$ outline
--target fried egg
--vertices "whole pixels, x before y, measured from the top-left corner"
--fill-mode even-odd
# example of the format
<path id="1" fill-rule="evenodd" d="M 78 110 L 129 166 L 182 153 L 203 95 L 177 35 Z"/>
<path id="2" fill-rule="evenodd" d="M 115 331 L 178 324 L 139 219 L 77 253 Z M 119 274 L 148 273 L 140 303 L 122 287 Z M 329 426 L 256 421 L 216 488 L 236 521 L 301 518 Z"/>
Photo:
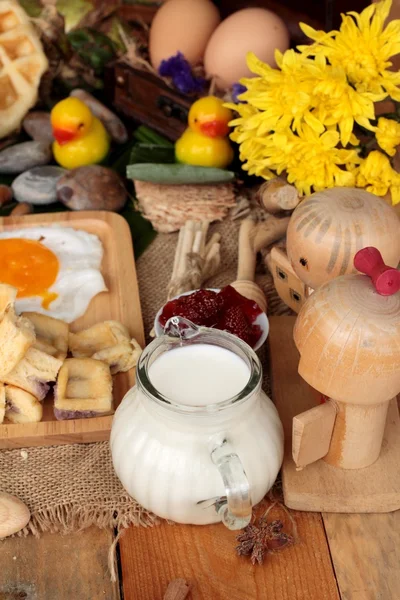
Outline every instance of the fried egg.
<path id="1" fill-rule="evenodd" d="M 99 293 L 107 290 L 103 277 L 100 270 L 103 254 L 103 247 L 98 237 L 85 231 L 57 226 L 39 227 L 0 232 L 0 282 L 14 286 L 18 291 L 15 307 L 17 312 L 37 312 L 63 320 L 70 323 L 84 314 L 92 298 Z"/>

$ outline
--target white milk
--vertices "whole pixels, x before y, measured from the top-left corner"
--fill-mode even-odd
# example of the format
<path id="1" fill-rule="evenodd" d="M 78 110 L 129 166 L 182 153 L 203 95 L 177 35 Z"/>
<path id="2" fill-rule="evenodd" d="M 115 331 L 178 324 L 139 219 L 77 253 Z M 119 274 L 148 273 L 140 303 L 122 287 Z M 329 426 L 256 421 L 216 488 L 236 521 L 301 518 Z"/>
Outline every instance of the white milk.
<path id="1" fill-rule="evenodd" d="M 204 344 L 194 344 L 170 350 L 159 356 L 151 365 L 148 372 L 149 379 L 156 389 L 164 396 L 175 403 L 195 406 L 207 405 L 226 401 L 238 394 L 244 389 L 250 378 L 250 369 L 243 359 L 227 349 L 212 345 Z"/>
<path id="2" fill-rule="evenodd" d="M 281 465 L 283 453 L 283 431 L 275 407 L 254 382 L 250 383 L 250 370 L 247 362 L 228 349 L 210 344 L 195 344 L 167 350 L 147 365 L 148 376 L 153 386 L 170 400 L 190 408 L 223 402 L 236 395 L 248 384 L 250 395 L 243 401 L 215 411 L 178 410 L 151 397 L 151 390 L 142 390 L 139 385 L 128 392 L 114 415 L 110 441 L 114 467 L 125 489 L 143 506 L 161 517 L 184 523 L 203 524 L 221 521 L 221 517 L 216 510 L 216 499 L 227 495 L 222 473 L 211 458 L 212 449 L 226 439 L 229 444 L 225 460 L 221 461 L 220 469 L 225 468 L 238 456 L 249 484 L 252 503 L 258 503 L 272 486 Z M 240 468 L 232 464 L 231 474 L 225 474 L 229 483 L 236 491 L 241 489 Z M 153 344 L 157 346 L 160 342 L 156 340 Z"/>

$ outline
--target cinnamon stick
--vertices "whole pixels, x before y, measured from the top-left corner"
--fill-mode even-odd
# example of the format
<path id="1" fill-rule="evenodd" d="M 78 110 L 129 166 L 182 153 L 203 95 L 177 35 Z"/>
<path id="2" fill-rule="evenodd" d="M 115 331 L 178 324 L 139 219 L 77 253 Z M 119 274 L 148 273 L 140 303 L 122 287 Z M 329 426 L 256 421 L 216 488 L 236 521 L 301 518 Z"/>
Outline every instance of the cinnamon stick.
<path id="1" fill-rule="evenodd" d="M 189 220 L 185 224 L 181 229 L 179 235 L 175 255 L 171 279 L 168 288 L 168 299 L 187 291 L 199 288 L 205 280 L 214 275 L 220 264 L 220 234 L 214 234 L 207 244 L 206 239 L 210 223 L 206 221 L 201 222 Z"/>
<path id="2" fill-rule="evenodd" d="M 277 177 L 262 184 L 257 193 L 257 199 L 261 207 L 271 214 L 275 214 L 282 211 L 292 210 L 299 204 L 300 200 L 296 187 Z"/>
<path id="3" fill-rule="evenodd" d="M 176 579 L 171 581 L 168 587 L 164 596 L 163 600 L 185 600 L 190 590 L 190 585 L 183 579 Z"/>

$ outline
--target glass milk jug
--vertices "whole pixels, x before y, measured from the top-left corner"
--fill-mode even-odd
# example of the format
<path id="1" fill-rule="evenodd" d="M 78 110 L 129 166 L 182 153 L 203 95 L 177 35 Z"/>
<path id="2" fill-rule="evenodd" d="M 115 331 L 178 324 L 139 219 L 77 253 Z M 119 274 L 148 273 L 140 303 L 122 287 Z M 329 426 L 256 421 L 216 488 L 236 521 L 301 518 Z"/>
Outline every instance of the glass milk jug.
<path id="1" fill-rule="evenodd" d="M 253 505 L 259 502 L 273 485 L 283 460 L 283 430 L 275 406 L 261 390 L 262 370 L 258 357 L 249 346 L 233 335 L 218 330 L 194 326 L 191 322 L 179 317 L 172 317 L 165 328 L 168 334 L 154 340 L 143 352 L 137 366 L 136 385 L 126 395 L 115 413 L 110 440 L 114 468 L 125 489 L 144 507 L 159 516 L 179 523 L 206 524 L 222 521 L 231 529 L 241 529 L 250 522 Z"/>

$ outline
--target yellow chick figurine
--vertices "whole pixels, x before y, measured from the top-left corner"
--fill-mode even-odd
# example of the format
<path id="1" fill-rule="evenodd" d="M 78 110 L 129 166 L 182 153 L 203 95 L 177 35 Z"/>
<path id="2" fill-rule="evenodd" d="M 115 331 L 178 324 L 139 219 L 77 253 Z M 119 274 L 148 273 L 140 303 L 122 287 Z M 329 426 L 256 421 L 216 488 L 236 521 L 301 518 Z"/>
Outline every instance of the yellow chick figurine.
<path id="1" fill-rule="evenodd" d="M 109 137 L 101 121 L 94 116 L 86 104 L 77 98 L 69 97 L 56 104 L 51 112 L 51 123 L 54 137 L 53 152 L 55 159 L 63 168 L 71 169 L 101 162 L 108 153 L 110 144 Z"/>
<path id="2" fill-rule="evenodd" d="M 228 139 L 229 128 L 228 124 L 233 117 L 231 110 L 223 106 L 223 101 L 214 96 L 207 96 L 196 101 L 190 108 L 188 119 L 189 126 L 175 144 L 176 159 L 180 162 L 196 166 L 225 168 L 233 161 L 233 151 Z"/>

